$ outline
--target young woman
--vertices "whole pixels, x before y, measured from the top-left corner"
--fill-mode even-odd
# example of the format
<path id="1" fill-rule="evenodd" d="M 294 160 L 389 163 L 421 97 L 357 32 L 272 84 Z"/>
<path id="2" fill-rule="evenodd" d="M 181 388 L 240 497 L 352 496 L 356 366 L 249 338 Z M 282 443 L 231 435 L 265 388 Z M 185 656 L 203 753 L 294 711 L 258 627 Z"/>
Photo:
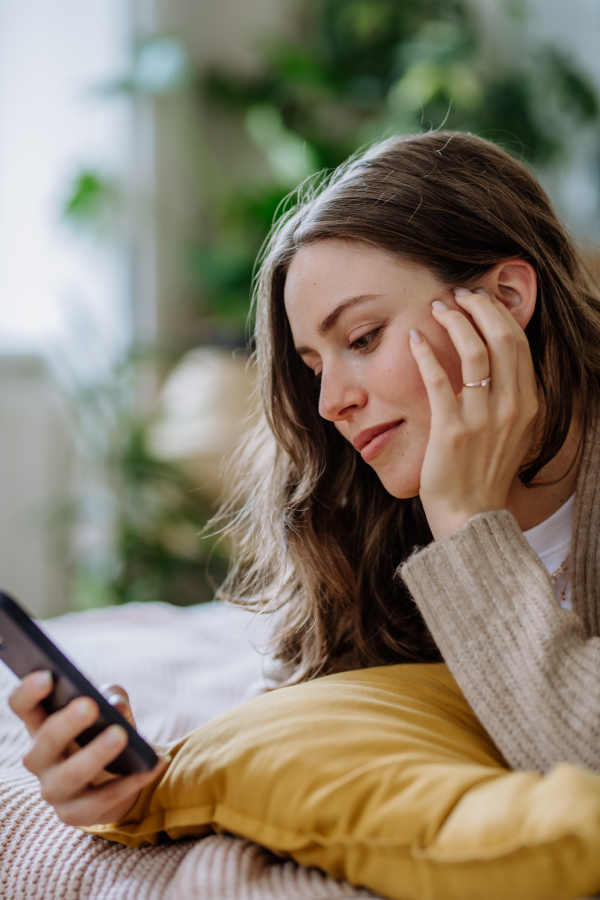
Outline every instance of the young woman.
<path id="1" fill-rule="evenodd" d="M 263 415 L 236 460 L 244 478 L 225 513 L 237 538 L 238 558 L 225 590 L 239 601 L 278 612 L 276 646 L 282 685 L 345 669 L 404 662 L 445 660 L 472 706 L 512 767 L 544 771 L 563 760 L 600 771 L 600 504 L 595 502 L 600 451 L 600 305 L 574 248 L 542 190 L 525 167 L 499 148 L 467 134 L 436 133 L 388 140 L 347 165 L 287 216 L 271 238 L 257 286 L 256 363 Z M 65 821 L 84 825 L 112 821 L 129 810 L 140 788 L 157 772 L 96 785 L 104 766 L 122 750 L 124 735 L 104 736 L 69 756 L 67 746 L 97 713 L 90 701 L 80 700 L 47 719 L 38 704 L 51 688 L 39 673 L 24 680 L 10 701 L 34 737 L 25 765 L 39 776 L 44 795 Z"/>

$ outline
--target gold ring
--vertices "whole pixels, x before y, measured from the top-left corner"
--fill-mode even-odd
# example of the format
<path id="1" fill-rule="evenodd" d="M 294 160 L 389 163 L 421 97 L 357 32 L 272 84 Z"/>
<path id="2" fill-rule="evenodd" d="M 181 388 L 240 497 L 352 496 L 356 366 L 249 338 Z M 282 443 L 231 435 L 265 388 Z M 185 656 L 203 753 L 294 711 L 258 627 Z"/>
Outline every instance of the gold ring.
<path id="1" fill-rule="evenodd" d="M 463 387 L 471 388 L 480 387 L 484 387 L 488 386 L 491 382 L 491 376 L 480 381 L 468 383 L 463 383 Z"/>

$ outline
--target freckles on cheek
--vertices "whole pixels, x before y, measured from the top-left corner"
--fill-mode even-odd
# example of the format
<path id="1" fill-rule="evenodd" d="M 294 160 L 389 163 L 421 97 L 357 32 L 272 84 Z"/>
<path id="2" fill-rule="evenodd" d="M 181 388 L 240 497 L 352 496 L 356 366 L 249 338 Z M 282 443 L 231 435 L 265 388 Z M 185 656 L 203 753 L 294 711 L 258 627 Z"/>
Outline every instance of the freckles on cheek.
<path id="1" fill-rule="evenodd" d="M 389 377 L 385 380 L 385 384 L 388 390 L 389 399 L 403 405 L 412 401 L 410 400 L 416 400 L 420 403 L 427 398 L 427 392 L 424 383 L 417 365 L 413 360 L 412 364 L 403 365 L 401 369 L 390 373 Z"/>
<path id="2" fill-rule="evenodd" d="M 460 357 L 448 334 L 444 331 L 436 341 L 430 341 L 433 350 L 439 362 L 449 379 L 455 394 L 458 394 L 462 389 L 462 367 Z"/>

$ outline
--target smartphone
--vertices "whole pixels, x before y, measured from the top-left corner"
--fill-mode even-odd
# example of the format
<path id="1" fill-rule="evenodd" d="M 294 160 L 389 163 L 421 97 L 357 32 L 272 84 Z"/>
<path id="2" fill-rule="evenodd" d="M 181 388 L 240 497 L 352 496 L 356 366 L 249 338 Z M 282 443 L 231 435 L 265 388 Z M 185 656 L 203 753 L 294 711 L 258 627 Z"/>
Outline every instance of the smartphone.
<path id="1" fill-rule="evenodd" d="M 77 697 L 84 696 L 94 699 L 100 710 L 97 720 L 77 737 L 77 744 L 84 746 L 113 723 L 124 728 L 128 736 L 128 744 L 117 758 L 105 767 L 112 774 L 125 775 L 149 771 L 157 764 L 158 758 L 154 750 L 68 659 L 35 623 L 24 609 L 6 593 L 0 591 L 0 658 L 19 679 L 35 671 L 48 670 L 53 674 L 54 687 L 50 695 L 40 703 L 49 714 L 60 710 Z"/>

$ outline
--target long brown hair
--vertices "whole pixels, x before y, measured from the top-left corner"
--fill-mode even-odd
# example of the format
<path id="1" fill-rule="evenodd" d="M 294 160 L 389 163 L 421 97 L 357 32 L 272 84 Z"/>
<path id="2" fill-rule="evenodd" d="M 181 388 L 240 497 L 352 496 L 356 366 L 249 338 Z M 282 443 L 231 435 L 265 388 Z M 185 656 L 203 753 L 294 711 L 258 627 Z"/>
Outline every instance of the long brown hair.
<path id="1" fill-rule="evenodd" d="M 395 575 L 398 565 L 416 548 L 432 540 L 419 498 L 400 500 L 388 495 L 374 472 L 330 423 L 318 415 L 318 391 L 311 372 L 296 354 L 284 306 L 284 285 L 291 260 L 300 247 L 329 238 L 366 242 L 401 258 L 427 267 L 445 286 L 476 286 L 489 268 L 505 259 L 528 259 L 538 275 L 538 301 L 527 331 L 545 409 L 543 434 L 534 455 L 519 474 L 525 485 L 556 455 L 566 439 L 577 397 L 583 434 L 587 428 L 591 401 L 600 387 L 600 300 L 593 291 L 576 250 L 537 181 L 523 165 L 499 147 L 469 134 L 440 132 L 388 139 L 348 163 L 317 187 L 308 188 L 274 230 L 264 256 L 256 285 L 255 363 L 260 397 L 260 418 L 231 463 L 239 479 L 218 520 L 235 540 L 234 564 L 222 593 L 259 610 L 281 610 L 275 652 L 288 666 L 289 681 L 300 681 L 333 671 L 407 661 L 433 661 L 440 655 L 407 589 Z"/>

